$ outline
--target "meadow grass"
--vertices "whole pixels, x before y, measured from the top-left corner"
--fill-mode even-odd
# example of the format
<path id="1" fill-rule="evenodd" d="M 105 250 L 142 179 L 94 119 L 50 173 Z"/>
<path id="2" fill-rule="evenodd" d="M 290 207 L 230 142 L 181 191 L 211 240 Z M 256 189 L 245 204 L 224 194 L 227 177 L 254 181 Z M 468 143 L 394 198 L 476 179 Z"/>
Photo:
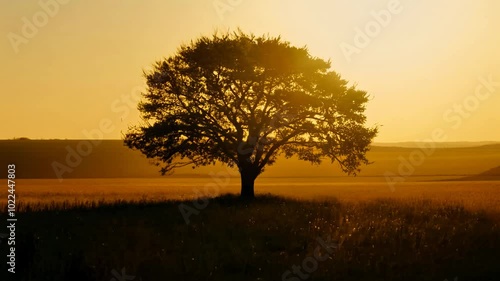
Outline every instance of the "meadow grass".
<path id="1" fill-rule="evenodd" d="M 484 210 L 500 214 L 500 181 L 444 181 L 429 179 L 425 181 L 415 181 L 415 178 L 408 178 L 406 182 L 396 184 L 392 190 L 382 178 L 258 178 L 256 184 L 256 194 L 273 194 L 295 199 L 320 200 L 328 198 L 337 198 L 343 202 L 352 202 L 369 201 L 381 199 L 410 200 L 416 199 L 431 200 L 436 203 L 457 204 L 463 205 L 467 210 L 476 211 Z M 196 179 L 188 178 L 138 179 L 67 179 L 63 181 L 45 179 L 39 180 L 23 179 L 17 180 L 16 191 L 16 206 L 19 211 L 24 212 L 26 208 L 36 210 L 47 206 L 58 209 L 70 208 L 74 205 L 93 204 L 97 206 L 103 203 L 127 201 L 135 202 L 139 201 L 190 200 L 203 193 L 205 184 L 214 184 L 213 178 L 202 178 Z M 217 194 L 239 193 L 240 183 L 239 178 L 228 178 L 226 185 L 219 186 Z M 7 200 L 0 200 L 0 212 L 5 211 Z M 0 198 L 7 198 L 7 188 L 0 190 Z"/>
<path id="2" fill-rule="evenodd" d="M 72 202 L 24 206 L 24 212 L 18 214 L 18 280 L 113 280 L 112 271 L 121 272 L 122 268 L 136 280 L 282 280 L 283 273 L 313 256 L 319 239 L 335 241 L 339 246 L 327 260 L 318 263 L 317 269 L 307 275 L 307 280 L 454 280 L 498 280 L 500 273 L 500 220 L 487 211 L 469 210 L 460 204 L 422 199 L 376 199 L 358 201 L 341 201 L 331 198 L 327 200 L 302 200 L 261 194 L 254 202 L 243 201 L 234 195 L 228 194 L 209 199 L 207 207 L 189 217 L 190 223 L 186 223 L 179 210 L 180 203 L 193 207 L 191 200 L 159 200 L 152 202 L 146 198 L 137 200 Z M 296 276 L 289 275 L 287 280 L 305 280 Z M 6 272 L 6 263 L 1 263 L 0 270 Z"/>

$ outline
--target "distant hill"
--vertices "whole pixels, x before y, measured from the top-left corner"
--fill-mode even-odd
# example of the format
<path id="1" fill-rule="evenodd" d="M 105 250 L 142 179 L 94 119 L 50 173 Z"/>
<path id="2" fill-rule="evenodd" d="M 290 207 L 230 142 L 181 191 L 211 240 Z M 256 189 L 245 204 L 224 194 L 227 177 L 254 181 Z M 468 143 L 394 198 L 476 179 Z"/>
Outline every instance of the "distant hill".
<path id="1" fill-rule="evenodd" d="M 496 180 L 500 180 L 500 166 L 493 168 L 486 171 L 482 173 L 475 175 L 464 177 L 459 179 L 459 180 L 468 181 L 481 181 Z"/>
<path id="2" fill-rule="evenodd" d="M 77 151 L 79 146 L 83 149 L 82 141 L 78 140 L 0 140 L 0 166 L 5 168 L 7 164 L 14 163 L 16 166 L 16 173 L 18 178 L 57 178 L 56 174 L 53 168 L 56 162 L 67 167 L 73 171 L 64 173 L 64 178 L 113 177 L 158 177 L 158 168 L 149 164 L 149 161 L 138 152 L 129 149 L 123 145 L 123 141 L 117 140 L 103 140 L 97 145 L 91 145 L 92 151 L 85 157 L 86 152 L 81 156 L 81 162 L 75 157 L 71 151 Z M 4 170 L 0 176 L 5 177 Z M 66 162 L 67 157 L 70 162 Z"/>
<path id="3" fill-rule="evenodd" d="M 444 142 L 432 143 L 437 148 L 450 148 L 471 147 L 475 147 L 487 145 L 500 145 L 500 142 L 490 141 L 484 141 L 482 142 Z M 399 147 L 410 148 L 422 146 L 428 143 L 422 142 L 392 142 L 394 143 L 388 142 L 375 142 L 372 146 L 387 147 Z"/>
<path id="4" fill-rule="evenodd" d="M 140 152 L 132 150 L 124 146 L 122 140 L 103 140 L 97 145 L 90 145 L 91 152 L 85 145 L 91 144 L 94 140 L 25 140 L 0 140 L 0 177 L 5 179 L 7 172 L 6 166 L 11 163 L 16 164 L 16 174 L 18 178 L 57 178 L 56 170 L 63 171 L 63 178 L 127 178 L 160 177 L 159 167 L 152 165 Z M 478 175 L 494 167 L 500 166 L 500 144 L 487 144 L 477 147 L 464 146 L 458 147 L 436 148 L 428 157 L 419 148 L 409 147 L 379 146 L 373 146 L 367 156 L 373 164 L 361 167 L 360 177 L 383 177 L 388 173 L 399 177 L 401 171 L 412 177 L 439 176 L 451 178 L 464 177 Z M 293 159 L 279 159 L 275 165 L 268 167 L 261 177 L 344 177 L 337 164 L 326 161 L 320 166 Z M 216 165 L 193 169 L 189 167 L 180 168 L 171 176 L 178 177 L 209 177 L 211 173 L 219 173 L 227 170 L 223 165 Z M 424 156 L 423 161 L 413 166 L 409 174 L 406 166 L 411 157 L 419 157 Z M 84 154 L 78 157 L 78 149 Z"/>

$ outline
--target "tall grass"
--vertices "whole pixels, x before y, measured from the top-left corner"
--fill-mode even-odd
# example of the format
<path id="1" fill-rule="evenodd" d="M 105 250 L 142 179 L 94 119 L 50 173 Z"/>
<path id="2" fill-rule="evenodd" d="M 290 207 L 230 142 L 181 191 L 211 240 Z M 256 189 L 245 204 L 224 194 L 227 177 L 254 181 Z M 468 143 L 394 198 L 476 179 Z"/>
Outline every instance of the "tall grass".
<path id="1" fill-rule="evenodd" d="M 318 243 L 316 238 L 329 239 L 341 245 L 329 259 L 318 264 L 318 268 L 308 276 L 308 280 L 451 280 L 457 275 L 458 280 L 497 280 L 500 275 L 500 232 L 498 222 L 485 212 L 473 212 L 458 204 L 438 203 L 428 200 L 377 200 L 354 203 L 335 200 L 300 200 L 271 196 L 260 196 L 254 202 L 243 201 L 233 195 L 224 195 L 210 200 L 208 206 L 198 214 L 190 217 L 191 224 L 186 224 L 178 208 L 180 203 L 191 205 L 190 201 L 149 201 L 85 202 L 48 206 L 25 206 L 24 212 L 19 214 L 18 280 L 112 280 L 112 269 L 120 272 L 124 267 L 127 274 L 136 276 L 134 280 L 282 280 L 282 274 L 294 265 L 301 265 L 304 259 L 313 255 Z M 1 263 L 0 270 L 6 272 L 5 264 Z"/>

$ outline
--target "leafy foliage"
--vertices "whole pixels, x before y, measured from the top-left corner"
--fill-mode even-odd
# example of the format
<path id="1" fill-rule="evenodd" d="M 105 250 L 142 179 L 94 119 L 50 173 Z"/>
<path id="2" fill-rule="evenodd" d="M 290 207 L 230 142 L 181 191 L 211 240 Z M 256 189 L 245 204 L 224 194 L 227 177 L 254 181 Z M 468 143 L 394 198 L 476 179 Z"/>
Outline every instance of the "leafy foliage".
<path id="1" fill-rule="evenodd" d="M 208 165 L 219 161 L 248 172 L 254 180 L 267 166 L 273 164 L 279 155 L 290 157 L 297 154 L 298 158 L 318 165 L 325 157 L 338 162 L 344 171 L 350 174 L 357 174 L 360 165 L 368 163 L 365 154 L 378 129 L 364 127 L 366 118 L 363 114 L 368 97 L 367 93 L 351 86 L 335 72 L 330 70 L 331 63 L 311 56 L 306 48 L 297 48 L 277 37 L 247 35 L 239 31 L 234 33 L 215 34 L 211 37 L 204 37 L 181 47 L 175 55 L 156 63 L 152 71 L 145 73 L 148 88 L 139 106 L 144 122 L 141 126 L 131 128 L 125 138 L 126 145 L 141 151 L 148 157 L 158 160 L 157 165 L 163 163 L 162 174 L 167 173 L 178 167 Z"/>

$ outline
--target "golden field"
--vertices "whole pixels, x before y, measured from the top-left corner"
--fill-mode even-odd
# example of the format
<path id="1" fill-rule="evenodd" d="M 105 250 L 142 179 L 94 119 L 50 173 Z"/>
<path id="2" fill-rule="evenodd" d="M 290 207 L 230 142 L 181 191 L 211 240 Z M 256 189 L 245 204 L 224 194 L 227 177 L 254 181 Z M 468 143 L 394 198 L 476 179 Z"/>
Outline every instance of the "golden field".
<path id="1" fill-rule="evenodd" d="M 443 144 L 417 143 L 409 147 L 373 146 L 367 156 L 372 164 L 361 167 L 361 172 L 356 178 L 343 175 L 336 163 L 324 163 L 318 166 L 294 159 L 279 159 L 275 165 L 266 168 L 265 172 L 256 180 L 256 194 L 271 194 L 304 199 L 320 199 L 334 198 L 347 201 L 363 201 L 384 198 L 403 200 L 427 199 L 443 203 L 459 203 L 467 208 L 500 212 L 500 144 L 473 146 L 469 144 L 448 144 L 461 147 L 447 147 Z M 103 140 L 88 156 L 82 157 L 78 166 L 72 168 L 72 172 L 64 174 L 61 180 L 56 179 L 51 164 L 56 161 L 64 165 L 68 149 L 78 146 L 79 140 L 15 141 L 0 141 L 0 165 L 16 164 L 16 192 L 17 206 L 21 212 L 29 205 L 42 207 L 66 202 L 66 206 L 78 204 L 97 204 L 119 200 L 132 201 L 144 200 L 155 201 L 166 199 L 179 200 L 190 199 L 201 196 L 214 196 L 227 193 L 238 194 L 240 190 L 240 179 L 237 171 L 219 165 L 196 168 L 187 167 L 177 170 L 174 175 L 161 177 L 156 166 L 152 165 L 138 152 L 125 148 L 121 140 Z M 386 173 L 399 177 L 401 171 L 412 172 L 399 178 L 405 180 L 392 186 L 387 182 Z M 7 186 L 0 189 L 2 213 L 6 210 Z M 412 155 L 425 157 L 421 159 L 411 159 Z M 418 165 L 406 166 L 412 161 Z"/>
<path id="2" fill-rule="evenodd" d="M 435 180 L 431 181 L 432 177 L 414 179 L 410 178 L 405 182 L 397 183 L 392 190 L 383 178 L 366 178 L 362 177 L 352 178 L 261 178 L 256 181 L 256 194 L 263 194 L 267 193 L 300 199 L 309 199 L 320 200 L 329 199 L 334 197 L 341 201 L 363 201 L 388 198 L 402 200 L 430 200 L 440 204 L 454 204 L 458 203 L 471 210 L 484 210 L 500 214 L 500 181 L 447 181 Z M 164 178 L 148 179 L 144 178 L 126 179 L 69 179 L 61 181 L 46 179 L 21 179 L 16 182 L 16 192 L 17 206 L 20 211 L 24 211 L 26 205 L 37 206 L 59 204 L 66 202 L 68 206 L 76 204 L 111 202 L 120 200 L 131 201 L 145 200 L 150 201 L 191 199 L 202 196 L 207 196 L 211 197 L 228 193 L 239 194 L 239 178 L 233 177 L 224 177 L 220 175 L 213 178 Z M 2 197 L 6 198 L 7 192 L 2 190 Z M 5 210 L 5 200 L 1 209 Z"/>

